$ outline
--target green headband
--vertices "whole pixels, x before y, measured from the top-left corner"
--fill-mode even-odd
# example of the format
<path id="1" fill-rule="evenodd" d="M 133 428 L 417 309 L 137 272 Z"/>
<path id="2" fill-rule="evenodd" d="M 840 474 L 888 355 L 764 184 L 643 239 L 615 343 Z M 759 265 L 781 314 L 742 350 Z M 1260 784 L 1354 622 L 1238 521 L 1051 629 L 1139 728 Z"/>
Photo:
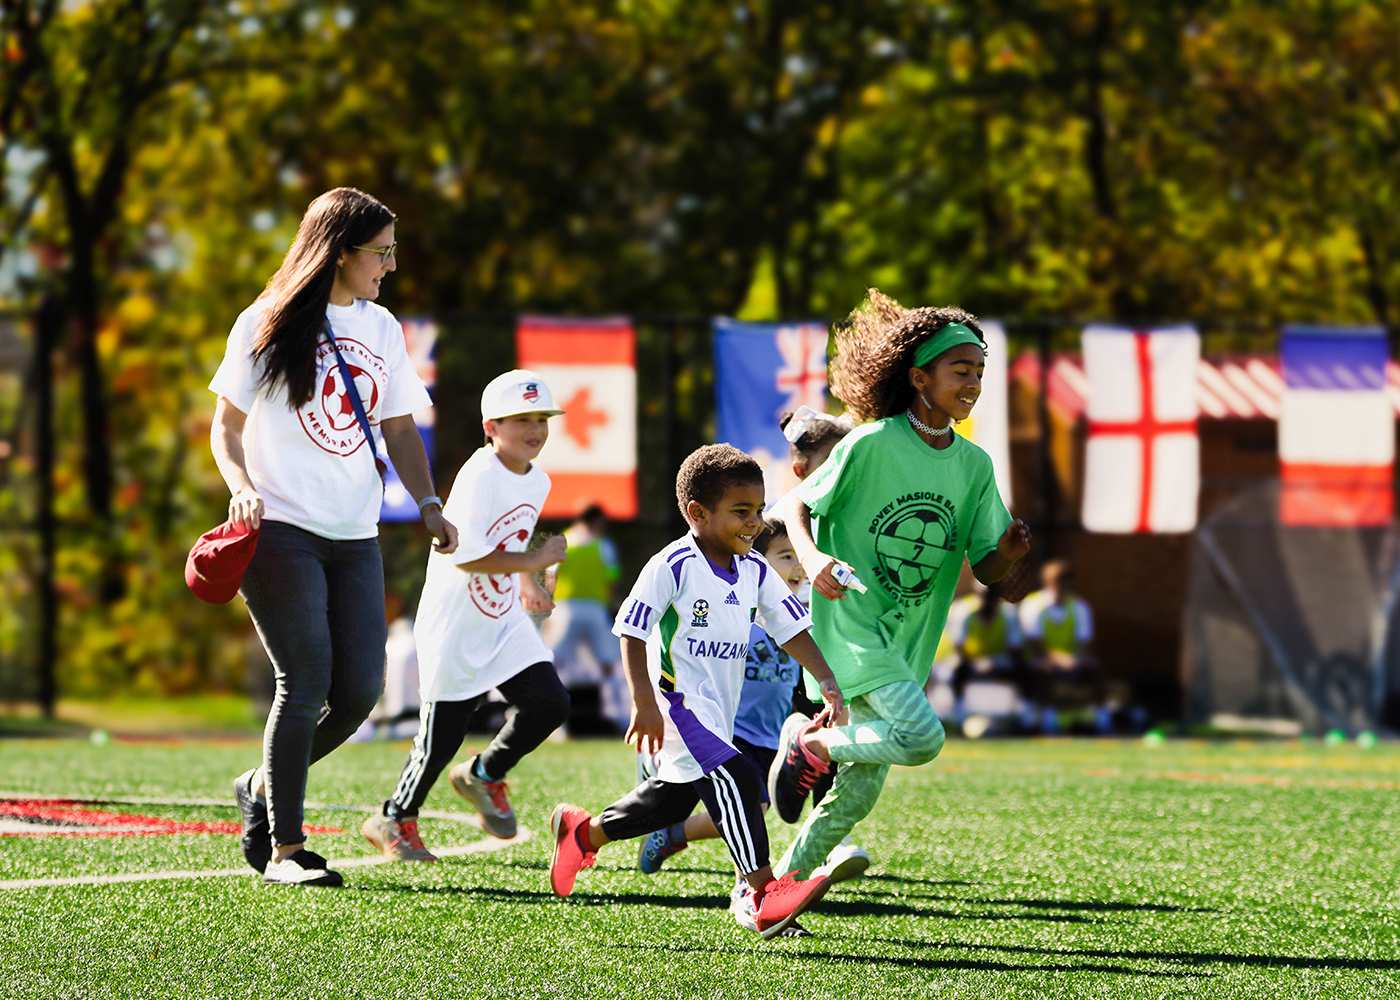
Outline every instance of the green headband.
<path id="1" fill-rule="evenodd" d="M 964 344 L 975 344 L 982 348 L 983 342 L 976 332 L 965 324 L 955 322 L 947 325 L 917 347 L 914 357 L 914 366 L 923 368 L 931 361 L 954 347 Z"/>

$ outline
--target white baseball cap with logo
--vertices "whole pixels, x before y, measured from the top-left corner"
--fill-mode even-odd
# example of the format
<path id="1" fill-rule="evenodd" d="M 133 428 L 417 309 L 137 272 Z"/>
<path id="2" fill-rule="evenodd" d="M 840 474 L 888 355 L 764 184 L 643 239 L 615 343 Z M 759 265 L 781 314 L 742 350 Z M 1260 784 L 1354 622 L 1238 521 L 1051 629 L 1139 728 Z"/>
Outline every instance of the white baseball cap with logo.
<path id="1" fill-rule="evenodd" d="M 538 374 L 529 370 L 517 369 L 506 372 L 492 380 L 483 391 L 481 401 L 481 412 L 483 419 L 496 419 L 526 413 L 544 413 L 550 416 L 564 414 L 564 410 L 555 407 L 551 391 Z"/>

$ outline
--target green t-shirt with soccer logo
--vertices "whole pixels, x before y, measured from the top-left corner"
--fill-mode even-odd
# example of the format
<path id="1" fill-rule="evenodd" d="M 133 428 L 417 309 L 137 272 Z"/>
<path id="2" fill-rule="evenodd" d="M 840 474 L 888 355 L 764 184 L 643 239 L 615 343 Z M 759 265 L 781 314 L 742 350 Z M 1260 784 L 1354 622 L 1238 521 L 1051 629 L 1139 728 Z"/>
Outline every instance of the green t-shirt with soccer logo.
<path id="1" fill-rule="evenodd" d="M 981 448 L 957 435 L 946 449 L 934 449 L 921 439 L 902 414 L 858 427 L 838 444 L 825 463 L 796 490 L 816 518 L 816 539 L 819 550 L 850 564 L 869 592 L 847 591 L 846 600 L 828 600 L 814 594 L 812 612 L 814 637 L 848 699 L 900 680 L 926 683 L 955 592 L 964 556 L 974 565 L 993 551 L 1011 519 L 995 485 L 990 457 Z M 808 678 L 809 694 L 817 690 Z"/>

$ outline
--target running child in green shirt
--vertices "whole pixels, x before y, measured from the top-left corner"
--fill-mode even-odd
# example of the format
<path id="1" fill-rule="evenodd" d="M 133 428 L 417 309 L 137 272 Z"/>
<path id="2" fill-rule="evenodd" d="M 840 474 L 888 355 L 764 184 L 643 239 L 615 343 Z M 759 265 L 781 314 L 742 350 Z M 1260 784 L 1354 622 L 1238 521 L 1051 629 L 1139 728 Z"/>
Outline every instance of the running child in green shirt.
<path id="1" fill-rule="evenodd" d="M 988 454 L 952 431 L 954 421 L 968 418 L 980 394 L 986 347 L 975 317 L 957 308 L 904 309 L 872 288 L 868 300 L 836 332 L 837 351 L 832 363 L 832 390 L 861 424 L 838 444 L 827 461 L 786 498 L 782 512 L 795 550 L 813 584 L 813 633 L 849 703 L 849 724 L 836 726 L 824 713 L 804 724 L 786 727 L 770 777 L 770 794 L 779 813 L 799 813 L 814 782 L 839 764 L 831 790 L 813 810 L 776 868 L 806 878 L 874 806 L 891 765 L 921 765 L 941 752 L 945 732 L 924 691 L 965 555 L 982 583 L 998 581 L 1030 550 L 1030 531 L 1022 521 L 1011 518 L 999 496 Z"/>

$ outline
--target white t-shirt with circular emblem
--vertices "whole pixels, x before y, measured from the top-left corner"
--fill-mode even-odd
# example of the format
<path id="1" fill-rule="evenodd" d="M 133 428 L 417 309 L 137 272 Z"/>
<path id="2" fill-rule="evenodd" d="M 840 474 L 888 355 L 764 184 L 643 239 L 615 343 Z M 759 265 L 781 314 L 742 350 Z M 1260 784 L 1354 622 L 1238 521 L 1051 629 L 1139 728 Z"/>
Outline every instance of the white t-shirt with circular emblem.
<path id="1" fill-rule="evenodd" d="M 239 316 L 229 334 L 225 356 L 209 387 L 247 415 L 243 438 L 247 471 L 265 506 L 265 519 L 289 523 L 326 538 L 344 540 L 376 537 L 382 496 L 381 485 L 371 451 L 349 399 L 329 340 L 323 336 L 317 347 L 317 387 L 310 402 L 296 409 L 289 407 L 285 384 L 269 388 L 258 383 L 263 370 L 251 358 L 251 344 L 266 303 L 257 301 Z M 373 429 L 386 419 L 406 415 L 433 404 L 408 356 L 402 326 L 389 311 L 365 299 L 346 307 L 328 305 L 327 316 Z"/>
<path id="2" fill-rule="evenodd" d="M 475 452 L 459 471 L 443 510 L 444 517 L 459 528 L 459 546 L 453 554 L 431 553 L 414 628 L 419 657 L 420 691 L 423 702 L 466 700 L 487 692 L 535 662 L 553 662 L 554 656 L 520 602 L 518 582 L 514 574 L 468 573 L 459 567 L 496 551 L 527 552 L 540 511 L 550 489 L 550 478 L 534 464 L 522 475 L 506 469 L 489 445 Z"/>

